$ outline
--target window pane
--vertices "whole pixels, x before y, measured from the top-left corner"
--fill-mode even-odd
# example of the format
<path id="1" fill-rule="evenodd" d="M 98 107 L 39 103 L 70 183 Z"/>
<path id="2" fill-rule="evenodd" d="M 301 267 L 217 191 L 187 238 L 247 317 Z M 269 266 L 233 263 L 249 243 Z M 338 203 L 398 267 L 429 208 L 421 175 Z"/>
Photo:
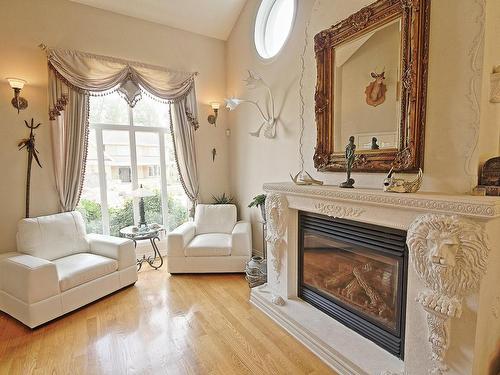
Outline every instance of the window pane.
<path id="1" fill-rule="evenodd" d="M 188 220 L 189 216 L 189 209 L 191 204 L 183 189 L 179 176 L 175 160 L 174 151 L 172 140 L 172 136 L 169 134 L 165 134 L 166 160 L 167 179 L 168 201 L 168 229 L 172 230 Z"/>
<path id="2" fill-rule="evenodd" d="M 161 204 L 161 186 L 160 163 L 159 133 L 143 132 L 136 132 L 137 166 L 138 183 L 143 185 L 146 188 L 154 192 L 154 196 L 144 198 L 145 206 L 146 222 L 150 224 L 153 223 L 163 224 Z"/>
<path id="3" fill-rule="evenodd" d="M 87 227 L 87 233 L 103 233 L 101 207 L 100 188 L 98 168 L 96 137 L 95 130 L 91 129 L 89 132 L 87 162 L 85 172 L 85 179 L 81 197 L 77 210 L 81 212 Z"/>
<path id="4" fill-rule="evenodd" d="M 265 47 L 269 54 L 272 56 L 276 55 L 284 44 L 290 32 L 292 26 L 294 10 L 294 0 L 277 0 L 271 10 L 269 16 L 265 32 Z"/>
<path id="5" fill-rule="evenodd" d="M 135 126 L 164 127 L 169 127 L 169 113 L 168 115 L 169 108 L 168 104 L 158 102 L 145 94 L 143 94 L 141 100 L 139 100 L 133 109 L 133 118 Z"/>
<path id="6" fill-rule="evenodd" d="M 284 45 L 291 31 L 293 24 L 296 0 L 262 0 L 256 18 L 254 36 L 256 49 L 260 56 L 266 59 L 276 56 Z"/>
<path id="7" fill-rule="evenodd" d="M 104 159 L 107 187 L 107 199 L 109 211 L 110 223 L 110 234 L 114 236 L 119 236 L 119 230 L 127 226 L 134 224 L 133 207 L 133 201 L 130 195 L 132 188 L 132 174 L 130 152 L 130 148 L 129 131 L 103 130 Z"/>
<path id="8" fill-rule="evenodd" d="M 90 106 L 91 110 L 89 115 L 90 123 L 95 124 L 97 123 L 102 124 L 114 124 L 129 125 L 129 107 L 125 100 L 116 93 L 97 97 L 90 97 Z"/>

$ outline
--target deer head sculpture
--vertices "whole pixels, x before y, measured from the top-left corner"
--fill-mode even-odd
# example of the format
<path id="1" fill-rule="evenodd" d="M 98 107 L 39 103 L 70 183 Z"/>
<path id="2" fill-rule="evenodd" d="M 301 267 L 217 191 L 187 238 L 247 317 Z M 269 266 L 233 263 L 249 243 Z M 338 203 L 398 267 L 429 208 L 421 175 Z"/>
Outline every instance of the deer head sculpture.
<path id="1" fill-rule="evenodd" d="M 380 74 L 375 71 L 371 73 L 371 77 L 375 79 L 367 86 L 365 91 L 367 104 L 375 107 L 381 104 L 385 101 L 385 96 L 387 88 L 384 82 L 385 80 L 385 68 Z"/>

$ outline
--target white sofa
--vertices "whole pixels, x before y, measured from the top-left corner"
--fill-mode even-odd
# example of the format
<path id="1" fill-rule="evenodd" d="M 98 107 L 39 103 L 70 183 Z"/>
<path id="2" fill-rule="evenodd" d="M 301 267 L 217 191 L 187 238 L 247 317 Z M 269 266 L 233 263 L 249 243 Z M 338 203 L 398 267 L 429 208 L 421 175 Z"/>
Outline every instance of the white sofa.
<path id="1" fill-rule="evenodd" d="M 18 224 L 17 243 L 18 253 L 0 254 L 0 309 L 28 326 L 33 328 L 118 290 L 137 281 L 136 260 L 133 242 L 125 239 L 95 234 L 87 236 L 83 219 L 79 212 L 69 212 L 42 217 L 23 219 Z"/>
<path id="2" fill-rule="evenodd" d="M 205 273 L 244 272 L 246 263 L 250 259 L 252 251 L 251 228 L 250 222 L 237 221 L 236 205 L 212 205 L 198 204 L 196 208 L 194 222 L 186 222 L 167 235 L 167 271 L 173 274 L 178 273 Z"/>

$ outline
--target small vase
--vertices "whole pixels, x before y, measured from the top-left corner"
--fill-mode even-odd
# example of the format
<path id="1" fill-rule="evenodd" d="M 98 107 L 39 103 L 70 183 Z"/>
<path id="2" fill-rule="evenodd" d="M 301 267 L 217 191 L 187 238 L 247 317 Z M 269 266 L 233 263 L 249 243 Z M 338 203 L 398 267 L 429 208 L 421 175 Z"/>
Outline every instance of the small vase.
<path id="1" fill-rule="evenodd" d="M 246 266 L 246 278 L 251 288 L 261 285 L 265 283 L 267 279 L 267 264 L 266 260 L 259 256 L 253 256 Z"/>
<path id="2" fill-rule="evenodd" d="M 262 257 L 258 256 L 253 256 L 250 261 L 248 261 L 247 265 L 247 269 L 249 270 L 253 270 L 257 271 L 258 269 L 260 272 L 261 268 L 261 265 L 264 259 Z"/>
<path id="3" fill-rule="evenodd" d="M 261 205 L 260 206 L 262 219 L 265 224 L 266 221 L 266 217 L 265 204 L 263 204 Z"/>

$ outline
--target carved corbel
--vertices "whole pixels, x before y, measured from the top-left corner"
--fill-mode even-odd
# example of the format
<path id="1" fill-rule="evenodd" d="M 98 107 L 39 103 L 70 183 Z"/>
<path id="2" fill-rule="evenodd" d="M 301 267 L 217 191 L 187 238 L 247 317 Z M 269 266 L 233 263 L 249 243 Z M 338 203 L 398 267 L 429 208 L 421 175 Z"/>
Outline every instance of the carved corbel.
<path id="1" fill-rule="evenodd" d="M 480 225 L 462 217 L 454 215 L 446 215 L 428 214 L 419 217 L 412 223 L 408 231 L 407 243 L 414 268 L 418 276 L 423 282 L 427 289 L 419 293 L 417 300 L 427 313 L 428 337 L 432 354 L 433 366 L 429 373 L 439 375 L 445 373 L 448 369 L 444 359 L 450 343 L 450 318 L 460 318 L 462 310 L 462 302 L 465 297 L 478 289 L 482 277 L 486 270 L 489 248 L 485 231 Z"/>
<path id="2" fill-rule="evenodd" d="M 287 224 L 288 203 L 286 198 L 283 194 L 271 193 L 267 195 L 265 204 L 267 223 L 267 234 L 266 239 L 268 248 L 272 257 L 271 262 L 276 278 L 275 283 L 278 284 L 281 271 L 282 256 L 286 248 L 287 244 L 286 240 Z M 273 292 L 272 298 L 272 302 L 278 305 L 284 305 L 285 303 L 284 299 L 276 293 Z"/>

